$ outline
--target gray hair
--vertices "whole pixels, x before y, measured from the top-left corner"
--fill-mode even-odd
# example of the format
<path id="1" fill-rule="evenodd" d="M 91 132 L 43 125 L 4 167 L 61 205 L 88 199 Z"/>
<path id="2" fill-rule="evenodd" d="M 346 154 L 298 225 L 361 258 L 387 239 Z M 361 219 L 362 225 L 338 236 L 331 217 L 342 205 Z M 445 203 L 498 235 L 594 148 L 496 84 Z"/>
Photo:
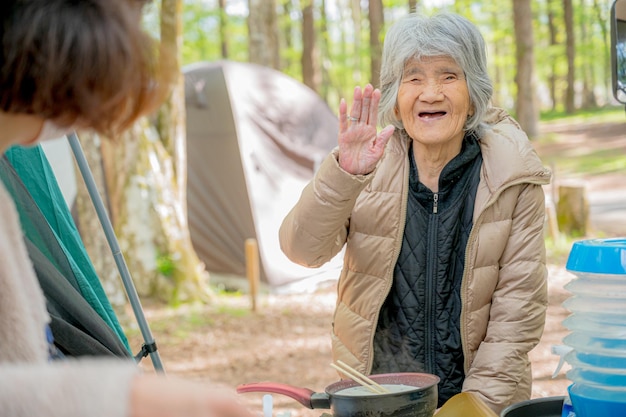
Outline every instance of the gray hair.
<path id="1" fill-rule="evenodd" d="M 381 96 L 379 107 L 379 122 L 383 127 L 391 123 L 398 129 L 404 129 L 402 122 L 398 120 L 394 111 L 397 101 L 397 96 L 405 65 L 408 60 L 436 56 L 451 56 L 464 71 L 469 94 L 470 101 L 475 113 L 465 122 L 465 131 L 478 134 L 482 133 L 482 121 L 488 108 L 493 92 L 493 86 L 487 71 L 485 42 L 477 27 L 464 17 L 450 13 L 442 13 L 427 17 L 412 13 L 403 17 L 390 27 L 385 38 L 382 59 L 380 82 Z"/>

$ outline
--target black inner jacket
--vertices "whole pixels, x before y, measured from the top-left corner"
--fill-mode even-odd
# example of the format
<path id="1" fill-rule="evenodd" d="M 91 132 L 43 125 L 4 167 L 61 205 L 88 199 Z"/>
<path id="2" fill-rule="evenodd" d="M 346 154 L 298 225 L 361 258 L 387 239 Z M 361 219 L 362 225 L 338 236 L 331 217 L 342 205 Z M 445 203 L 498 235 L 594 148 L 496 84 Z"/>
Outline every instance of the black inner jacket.
<path id="1" fill-rule="evenodd" d="M 413 155 L 413 149 L 409 149 L 410 171 L 406 224 L 400 253 L 395 266 L 392 288 L 381 309 L 374 340 L 374 356 L 372 373 L 405 372 L 424 372 L 437 375 L 441 379 L 438 388 L 438 407 L 461 390 L 464 377 L 460 324 L 461 303 L 460 290 L 468 238 L 473 223 L 472 219 L 482 157 L 476 136 L 469 134 L 464 139 L 461 152 L 444 167 L 439 180 L 439 193 L 434 193 L 420 182 Z"/>

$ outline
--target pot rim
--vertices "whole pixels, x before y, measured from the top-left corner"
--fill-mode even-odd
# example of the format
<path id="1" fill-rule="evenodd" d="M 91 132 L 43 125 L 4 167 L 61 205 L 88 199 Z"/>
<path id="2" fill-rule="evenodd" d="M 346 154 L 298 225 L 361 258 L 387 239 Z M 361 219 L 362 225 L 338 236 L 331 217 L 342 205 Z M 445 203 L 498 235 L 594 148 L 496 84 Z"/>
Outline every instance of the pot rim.
<path id="1" fill-rule="evenodd" d="M 408 394 L 427 390 L 437 386 L 441 378 L 433 374 L 404 372 L 398 373 L 390 373 L 369 375 L 368 377 L 377 383 L 386 384 L 390 384 L 414 386 L 416 389 L 405 390 L 398 392 L 379 394 L 373 393 L 364 397 L 369 398 Z M 350 379 L 344 379 L 329 385 L 325 388 L 325 392 L 331 397 L 344 398 L 357 398 L 353 395 L 343 395 L 337 393 L 342 390 L 361 385 Z M 426 382 L 425 384 L 415 385 L 419 382 Z"/>

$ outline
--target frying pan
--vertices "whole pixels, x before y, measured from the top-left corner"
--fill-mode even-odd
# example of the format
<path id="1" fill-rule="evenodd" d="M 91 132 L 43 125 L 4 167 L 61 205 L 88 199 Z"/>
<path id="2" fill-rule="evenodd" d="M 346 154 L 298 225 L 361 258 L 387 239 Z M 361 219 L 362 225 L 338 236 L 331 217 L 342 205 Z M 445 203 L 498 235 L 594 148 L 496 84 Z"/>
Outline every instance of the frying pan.
<path id="1" fill-rule="evenodd" d="M 270 382 L 262 382 L 243 384 L 237 387 L 237 393 L 259 392 L 274 393 L 288 396 L 310 409 L 330 409 L 334 417 L 433 417 L 436 408 L 438 396 L 437 385 L 440 379 L 435 375 L 424 373 L 392 373 L 388 374 L 369 375 L 371 379 L 380 384 L 391 385 L 402 385 L 414 387 L 400 391 L 382 394 L 353 395 L 342 393 L 343 390 L 360 385 L 355 381 L 348 379 L 339 381 L 327 386 L 322 394 L 307 388 L 297 387 L 286 384 Z"/>

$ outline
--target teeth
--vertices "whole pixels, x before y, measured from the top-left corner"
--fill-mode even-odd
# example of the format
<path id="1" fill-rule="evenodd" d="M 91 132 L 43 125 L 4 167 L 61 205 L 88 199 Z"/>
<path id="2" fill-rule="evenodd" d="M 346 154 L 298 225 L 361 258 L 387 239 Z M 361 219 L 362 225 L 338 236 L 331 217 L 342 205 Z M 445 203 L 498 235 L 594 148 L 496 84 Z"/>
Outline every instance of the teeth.
<path id="1" fill-rule="evenodd" d="M 432 113 L 419 113 L 420 117 L 427 118 L 443 116 L 446 113 L 442 112 L 434 112 Z"/>

